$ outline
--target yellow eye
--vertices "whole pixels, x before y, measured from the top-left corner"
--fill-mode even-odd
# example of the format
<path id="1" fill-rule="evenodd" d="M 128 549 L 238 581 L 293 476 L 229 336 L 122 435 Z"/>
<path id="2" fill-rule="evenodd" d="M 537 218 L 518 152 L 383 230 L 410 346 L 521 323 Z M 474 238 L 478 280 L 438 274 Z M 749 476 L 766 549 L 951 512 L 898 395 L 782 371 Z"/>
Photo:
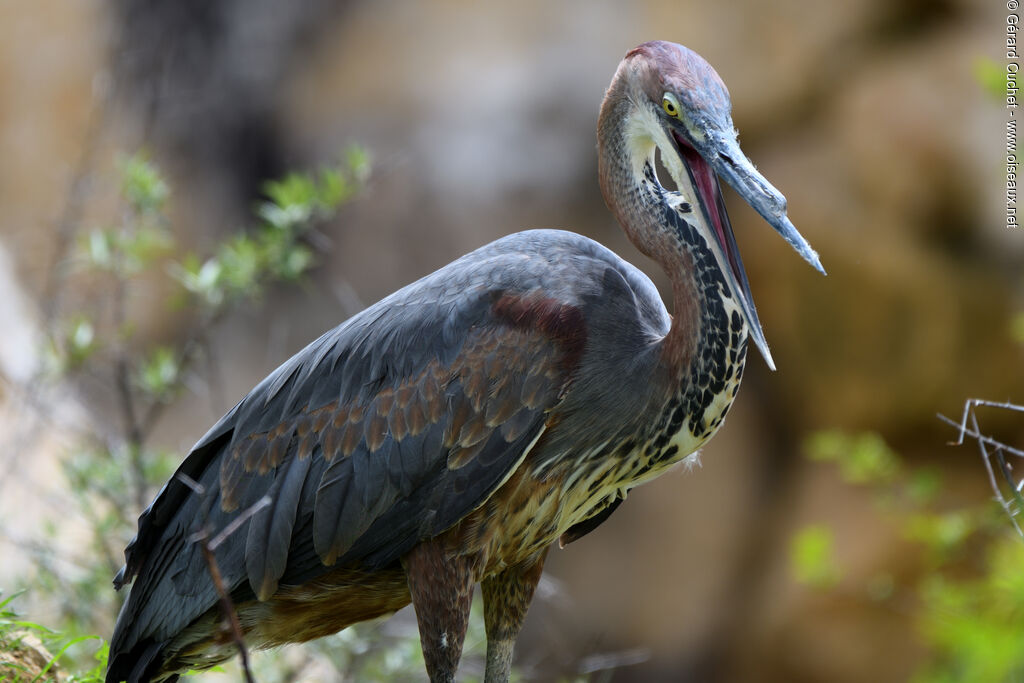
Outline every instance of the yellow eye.
<path id="1" fill-rule="evenodd" d="M 680 109 L 678 101 L 672 93 L 666 92 L 663 96 L 662 105 L 663 109 L 669 116 L 678 117 L 680 113 Z"/>

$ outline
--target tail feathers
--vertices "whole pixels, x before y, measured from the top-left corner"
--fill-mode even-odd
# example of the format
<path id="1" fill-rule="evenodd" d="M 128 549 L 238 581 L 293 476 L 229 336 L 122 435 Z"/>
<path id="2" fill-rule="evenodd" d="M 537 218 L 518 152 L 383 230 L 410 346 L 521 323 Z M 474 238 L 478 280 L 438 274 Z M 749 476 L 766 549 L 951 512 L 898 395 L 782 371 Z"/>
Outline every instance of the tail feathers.
<path id="1" fill-rule="evenodd" d="M 179 675 L 162 673 L 164 641 L 156 642 L 151 641 L 147 643 L 141 643 L 135 647 L 131 651 L 112 654 L 108 666 L 105 683 L 173 683 L 179 679 Z"/>

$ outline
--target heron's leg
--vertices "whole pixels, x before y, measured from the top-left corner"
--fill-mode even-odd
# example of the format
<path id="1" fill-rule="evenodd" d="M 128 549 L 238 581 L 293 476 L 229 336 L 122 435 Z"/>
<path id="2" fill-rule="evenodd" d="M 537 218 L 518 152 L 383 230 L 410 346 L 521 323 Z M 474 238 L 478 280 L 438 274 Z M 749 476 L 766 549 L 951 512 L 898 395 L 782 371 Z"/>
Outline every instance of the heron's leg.
<path id="1" fill-rule="evenodd" d="M 504 683 L 509 680 L 514 646 L 541 574 L 548 549 L 544 549 L 534 563 L 511 567 L 482 581 L 487 642 L 487 651 L 485 683 Z"/>
<path id="2" fill-rule="evenodd" d="M 462 556 L 449 556 L 440 540 L 433 539 L 424 542 L 413 548 L 402 560 L 418 624 L 427 673 L 432 683 L 453 683 L 462 652 L 463 643 L 466 632 L 476 575 L 475 559 Z"/>

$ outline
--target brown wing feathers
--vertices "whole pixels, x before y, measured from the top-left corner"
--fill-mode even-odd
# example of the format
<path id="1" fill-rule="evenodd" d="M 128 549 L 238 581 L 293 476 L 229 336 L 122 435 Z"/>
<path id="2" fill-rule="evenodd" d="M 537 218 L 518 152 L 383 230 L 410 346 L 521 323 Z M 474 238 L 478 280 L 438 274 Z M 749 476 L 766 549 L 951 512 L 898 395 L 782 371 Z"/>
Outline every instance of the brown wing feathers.
<path id="1" fill-rule="evenodd" d="M 308 457 L 321 457 L 328 463 L 319 479 L 313 511 L 313 545 L 325 565 L 335 564 L 401 497 L 416 496 L 418 488 L 425 501 L 437 495 L 437 478 L 452 478 L 441 487 L 473 493 L 474 482 L 444 474 L 462 470 L 478 459 L 480 468 L 501 463 L 510 470 L 521 454 L 509 453 L 511 445 L 543 426 L 543 411 L 556 401 L 579 349 L 562 338 L 552 344 L 551 333 L 563 334 L 574 321 L 561 309 L 554 315 L 537 302 L 516 303 L 504 298 L 494 308 L 508 324 L 473 331 L 449 368 L 432 360 L 416 375 L 340 406 L 337 401 L 287 420 L 264 433 L 242 438 L 221 464 L 222 506 L 231 510 L 255 477 L 280 467 L 269 493 L 274 502 L 254 516 L 250 524 L 245 554 L 248 577 L 254 592 L 263 600 L 273 593 L 284 572 L 303 479 L 311 470 L 302 464 Z M 432 453 L 425 449 L 426 442 L 439 440 L 442 448 Z M 435 533 L 437 524 L 455 523 L 442 515 L 429 529 Z M 549 329 L 536 329 L 537 320 L 547 320 Z M 435 460 L 446 451 L 446 460 Z"/>

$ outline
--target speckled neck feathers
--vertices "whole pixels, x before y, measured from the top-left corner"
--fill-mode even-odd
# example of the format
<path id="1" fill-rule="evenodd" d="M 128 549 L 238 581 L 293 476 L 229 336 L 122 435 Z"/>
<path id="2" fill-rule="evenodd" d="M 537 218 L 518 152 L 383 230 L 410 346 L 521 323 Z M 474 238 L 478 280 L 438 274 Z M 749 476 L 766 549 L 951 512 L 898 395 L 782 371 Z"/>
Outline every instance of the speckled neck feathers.
<path id="1" fill-rule="evenodd" d="M 604 198 L 633 244 L 662 267 L 672 283 L 672 327 L 661 343 L 661 372 L 674 387 L 674 396 L 662 410 L 654 441 L 666 446 L 680 429 L 686 429 L 697 446 L 708 439 L 720 423 L 736 391 L 743 367 L 748 330 L 734 293 L 723 274 L 722 267 L 697 225 L 699 208 L 688 204 L 679 194 L 663 189 L 654 172 L 654 140 L 644 139 L 646 122 L 637 120 L 650 115 L 643 94 L 633 84 L 637 78 L 628 60 L 623 62 L 606 94 L 598 124 L 599 178 Z"/>

